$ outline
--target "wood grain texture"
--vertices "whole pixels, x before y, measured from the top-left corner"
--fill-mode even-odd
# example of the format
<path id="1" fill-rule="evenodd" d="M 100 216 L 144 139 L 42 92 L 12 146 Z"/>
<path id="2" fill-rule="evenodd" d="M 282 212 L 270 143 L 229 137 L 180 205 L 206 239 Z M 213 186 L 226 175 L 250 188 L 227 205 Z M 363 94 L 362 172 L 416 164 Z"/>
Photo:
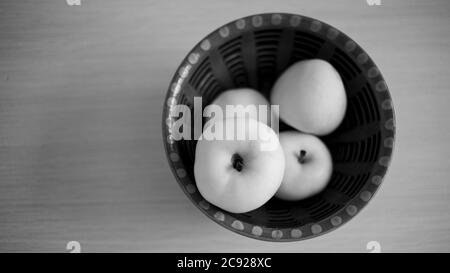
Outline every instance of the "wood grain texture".
<path id="1" fill-rule="evenodd" d="M 450 3 L 446 1 L 404 1 L 382 0 L 382 6 L 369 7 L 364 0 L 332 1 L 210 1 L 97 1 L 82 0 L 82 6 L 70 7 L 63 1 L 8 1 L 0 1 L 0 251 L 42 251 L 65 252 L 66 243 L 73 240 L 80 241 L 83 252 L 151 251 L 278 252 L 366 252 L 366 242 L 374 240 L 379 241 L 384 252 L 450 251 L 450 162 L 450 125 L 449 120 L 450 80 Z M 393 161 L 383 185 L 369 205 L 352 221 L 335 231 L 315 239 L 292 243 L 269 243 L 246 238 L 219 227 L 194 207 L 179 188 L 168 167 L 162 144 L 160 124 L 164 95 L 173 72 L 189 49 L 205 35 L 226 22 L 250 14 L 275 11 L 298 13 L 322 20 L 340 29 L 359 43 L 373 58 L 381 70 L 392 93 L 397 117 L 397 139 Z"/>

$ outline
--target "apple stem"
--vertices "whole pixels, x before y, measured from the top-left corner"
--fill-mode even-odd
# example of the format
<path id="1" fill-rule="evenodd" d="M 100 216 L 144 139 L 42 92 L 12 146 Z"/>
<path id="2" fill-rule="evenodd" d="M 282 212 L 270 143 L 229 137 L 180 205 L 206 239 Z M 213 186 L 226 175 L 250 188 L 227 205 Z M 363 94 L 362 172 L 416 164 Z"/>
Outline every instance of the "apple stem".
<path id="1" fill-rule="evenodd" d="M 299 157 L 298 155 L 298 160 L 301 164 L 305 163 L 306 159 L 306 154 L 308 153 L 304 150 L 300 150 Z"/>
<path id="2" fill-rule="evenodd" d="M 239 154 L 235 153 L 235 155 L 234 153 L 231 160 L 232 166 L 232 167 L 238 171 L 239 172 L 241 172 L 243 168 L 244 164 L 244 160 L 243 159 Z"/>

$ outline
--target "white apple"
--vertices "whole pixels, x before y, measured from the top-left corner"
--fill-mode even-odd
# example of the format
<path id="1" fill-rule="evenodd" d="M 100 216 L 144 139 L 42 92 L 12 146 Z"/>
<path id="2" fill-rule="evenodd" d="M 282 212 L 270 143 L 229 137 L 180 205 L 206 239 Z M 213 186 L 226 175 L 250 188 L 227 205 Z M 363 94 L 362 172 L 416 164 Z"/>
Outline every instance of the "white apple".
<path id="1" fill-rule="evenodd" d="M 332 65 L 325 61 L 317 59 L 312 59 L 298 62 L 289 67 L 278 79 L 274 85 L 271 94 L 271 103 L 275 105 L 279 105 L 279 118 L 289 125 L 300 131 L 317 135 L 325 135 L 330 133 L 337 128 L 342 121 L 346 112 L 347 102 L 345 89 L 342 81 L 337 71 Z"/>
<path id="2" fill-rule="evenodd" d="M 212 125 L 207 127 L 197 143 L 195 156 L 194 173 L 198 190 L 205 199 L 216 206 L 233 213 L 244 213 L 258 208 L 272 198 L 278 189 L 282 180 L 285 166 L 284 161 L 284 155 L 276 133 L 269 127 L 263 123 L 249 118 L 229 119 L 218 120 Z M 230 133 L 229 127 L 245 128 L 245 137 L 239 140 L 236 132 L 233 138 L 212 140 L 207 136 L 221 130 L 220 136 Z"/>
<path id="3" fill-rule="evenodd" d="M 324 143 L 320 139 L 315 136 L 294 131 L 281 132 L 279 138 L 283 149 L 285 158 L 285 170 L 283 180 L 275 196 L 284 200 L 293 201 L 300 200 L 315 195 L 325 188 L 331 176 L 332 170 L 332 158 L 329 151 Z"/>
<path id="4" fill-rule="evenodd" d="M 223 113 L 223 118 L 228 118 L 237 117 L 235 118 L 247 117 L 255 119 L 264 123 L 267 125 L 270 125 L 270 110 L 269 103 L 265 97 L 260 93 L 254 89 L 246 88 L 240 88 L 228 90 L 220 94 L 212 103 L 213 104 L 218 106 L 222 109 Z M 238 106 L 242 108 L 236 108 L 237 112 L 230 114 L 234 116 L 227 116 L 226 113 L 226 106 Z M 259 106 L 261 105 L 267 109 L 265 114 L 259 115 Z M 206 107 L 204 113 L 205 116 L 211 116 L 211 112 L 210 108 Z M 248 106 L 253 107 L 254 105 L 254 109 L 248 108 Z"/>

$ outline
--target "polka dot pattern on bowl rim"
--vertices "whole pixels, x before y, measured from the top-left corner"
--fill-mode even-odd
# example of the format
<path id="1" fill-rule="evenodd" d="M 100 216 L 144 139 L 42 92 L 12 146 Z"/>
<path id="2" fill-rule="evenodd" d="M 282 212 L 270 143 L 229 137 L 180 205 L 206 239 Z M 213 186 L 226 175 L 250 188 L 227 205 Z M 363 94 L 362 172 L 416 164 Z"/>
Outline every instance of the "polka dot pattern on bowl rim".
<path id="1" fill-rule="evenodd" d="M 254 27 L 258 27 L 262 26 L 263 22 L 263 17 L 259 15 L 255 15 L 257 16 L 252 17 L 252 23 Z"/>
<path id="2" fill-rule="evenodd" d="M 185 66 L 181 67 L 181 69 L 179 71 L 179 76 L 184 79 L 185 78 L 187 77 L 192 67 L 192 65 L 190 64 L 186 64 Z"/>
<path id="3" fill-rule="evenodd" d="M 244 230 L 244 226 L 242 222 L 238 220 L 234 220 L 231 225 L 234 229 L 240 230 Z"/>
<path id="4" fill-rule="evenodd" d="M 205 50 L 203 51 L 208 51 L 211 47 L 210 41 L 207 39 L 205 39 L 205 41 L 204 39 L 200 45 L 201 49 Z"/>
<path id="5" fill-rule="evenodd" d="M 176 82 L 174 82 L 173 84 L 172 82 L 171 88 L 171 92 L 174 93 L 178 93 L 180 89 L 180 85 Z"/>
<path id="6" fill-rule="evenodd" d="M 176 102 L 176 99 L 173 97 L 171 97 L 167 99 L 167 106 L 172 107 L 172 104 L 173 106 Z"/>
<path id="7" fill-rule="evenodd" d="M 363 202 L 368 202 L 372 196 L 372 194 L 368 191 L 365 191 L 361 192 L 360 196 L 361 200 L 365 201 Z"/>
<path id="8" fill-rule="evenodd" d="M 201 207 L 206 210 L 208 210 L 210 208 L 210 204 L 205 200 L 201 200 L 199 203 L 200 207 Z"/>
<path id="9" fill-rule="evenodd" d="M 368 72 L 368 76 L 369 78 L 373 78 L 379 75 L 379 73 L 378 68 L 374 67 L 373 67 L 369 69 Z"/>
<path id="10" fill-rule="evenodd" d="M 199 53 L 191 53 L 188 58 L 189 62 L 192 64 L 196 64 L 198 61 L 200 56 Z"/>
<path id="11" fill-rule="evenodd" d="M 282 20 L 282 16 L 279 14 L 273 14 L 271 19 L 271 23 L 274 25 L 280 25 Z"/>
<path id="12" fill-rule="evenodd" d="M 193 194 L 196 192 L 196 186 L 194 184 L 190 183 L 191 184 L 186 185 L 186 189 L 188 193 Z"/>
<path id="13" fill-rule="evenodd" d="M 272 237 L 275 239 L 281 239 L 283 236 L 283 232 L 280 230 L 273 230 L 272 233 Z"/>
<path id="14" fill-rule="evenodd" d="M 353 216 L 356 215 L 357 211 L 358 211 L 357 207 L 353 205 L 349 205 L 348 207 L 347 205 L 346 211 L 349 216 Z"/>
<path id="15" fill-rule="evenodd" d="M 224 213 L 223 213 L 219 211 L 214 214 L 214 218 L 221 222 L 225 221 L 225 217 Z"/>
<path id="16" fill-rule="evenodd" d="M 388 166 L 390 162 L 390 157 L 388 156 L 383 156 L 379 158 L 379 164 L 384 167 L 388 167 Z"/>
<path id="17" fill-rule="evenodd" d="M 327 38 L 331 40 L 334 40 L 339 35 L 339 31 L 333 28 L 330 28 L 327 33 Z"/>
<path id="18" fill-rule="evenodd" d="M 395 124 L 393 123 L 395 123 L 393 119 L 390 119 L 386 121 L 385 124 L 385 128 L 389 130 L 393 130 L 395 126 Z"/>
<path id="19" fill-rule="evenodd" d="M 384 81 L 380 81 L 375 85 L 376 91 L 381 92 L 383 92 L 387 90 L 387 86 L 385 82 Z"/>
<path id="20" fill-rule="evenodd" d="M 369 58 L 367 54 L 366 53 L 362 53 L 357 56 L 357 61 L 359 64 L 363 64 L 367 62 Z"/>
<path id="21" fill-rule="evenodd" d="M 381 184 L 382 180 L 382 177 L 378 175 L 374 176 L 373 176 L 371 181 L 372 181 L 373 184 L 377 185 L 377 186 Z"/>
<path id="22" fill-rule="evenodd" d="M 226 27 L 221 28 L 219 31 L 221 37 L 224 38 L 228 37 L 230 35 L 230 31 L 228 27 L 224 26 Z"/>
<path id="23" fill-rule="evenodd" d="M 295 228 L 291 230 L 291 237 L 294 238 L 300 238 L 302 235 L 302 231 L 300 229 L 296 228 Z"/>
<path id="24" fill-rule="evenodd" d="M 177 175 L 181 178 L 184 178 L 186 175 L 186 170 L 182 168 L 176 170 Z"/>
<path id="25" fill-rule="evenodd" d="M 356 49 L 356 43 L 354 41 L 350 40 L 346 42 L 345 45 L 345 49 L 347 52 L 351 52 Z"/>
<path id="26" fill-rule="evenodd" d="M 165 122 L 168 127 L 172 127 L 174 121 L 173 120 L 171 117 L 167 117 Z"/>
<path id="27" fill-rule="evenodd" d="M 244 19 L 240 19 L 236 21 L 236 27 L 239 31 L 240 30 L 244 29 L 246 25 L 246 21 Z"/>
<path id="28" fill-rule="evenodd" d="M 174 140 L 172 135 L 168 135 L 166 139 L 166 140 L 168 144 L 173 145 L 175 141 Z"/>
<path id="29" fill-rule="evenodd" d="M 318 224 L 313 224 L 311 227 L 311 232 L 315 235 L 316 235 L 322 232 L 322 226 Z"/>
<path id="30" fill-rule="evenodd" d="M 393 148 L 394 144 L 394 138 L 392 137 L 387 137 L 384 141 L 384 143 L 383 141 L 385 147 L 389 148 Z"/>
<path id="31" fill-rule="evenodd" d="M 330 220 L 332 225 L 335 226 L 339 226 L 342 222 L 342 218 L 339 216 L 335 216 L 330 219 L 332 220 Z"/>
<path id="32" fill-rule="evenodd" d="M 314 21 L 312 22 L 310 27 L 311 31 L 316 32 L 320 31 L 322 27 L 322 24 L 318 21 Z"/>
<path id="33" fill-rule="evenodd" d="M 220 42 L 216 37 L 220 39 L 232 39 L 236 32 L 243 31 L 251 28 L 255 29 L 270 25 L 282 27 L 286 26 L 321 35 L 334 43 L 340 43 L 340 47 L 344 49 L 365 72 L 367 77 L 374 81 L 373 89 L 381 95 L 388 91 L 387 84 L 382 78 L 378 69 L 373 63 L 368 55 L 352 40 L 336 29 L 320 21 L 298 15 L 274 13 L 276 14 L 268 14 L 254 15 L 236 20 L 216 30 L 216 32 L 201 41 L 198 46 L 189 53 L 186 59 L 179 69 L 170 86 L 170 95 L 166 99 L 166 109 L 171 109 L 177 102 L 177 94 L 182 90 L 183 80 L 188 78 L 190 73 L 207 52 L 217 47 Z M 227 226 L 243 234 L 247 233 L 253 237 L 276 241 L 285 240 L 298 240 L 316 236 L 341 225 L 355 215 L 372 198 L 374 193 L 365 188 L 360 191 L 356 197 L 360 202 L 355 201 L 330 216 L 327 221 L 293 228 L 275 229 L 259 225 L 255 225 L 236 219 L 225 212 L 219 210 L 201 197 L 194 183 L 189 181 L 187 174 L 180 157 L 173 145 L 175 141 L 170 133 L 166 137 L 169 162 L 174 169 L 177 177 L 183 181 L 186 192 L 195 198 L 198 206 L 206 213 L 222 225 Z M 395 121 L 393 116 L 385 121 L 384 127 L 393 133 L 382 138 L 383 147 L 392 150 L 394 142 Z M 393 112 L 393 104 L 389 96 L 385 96 L 380 102 L 381 109 L 388 115 Z M 390 153 L 379 156 L 377 164 L 385 169 L 390 163 Z M 378 187 L 382 182 L 384 173 L 374 175 L 369 178 L 372 187 Z M 170 132 L 173 121 L 170 117 L 165 121 L 166 131 Z"/>
<path id="34" fill-rule="evenodd" d="M 172 152 L 171 154 L 170 152 L 170 157 L 171 161 L 176 162 L 178 162 L 180 159 L 179 155 L 177 154 L 179 153 Z"/>
<path id="35" fill-rule="evenodd" d="M 289 19 L 290 24 L 292 27 L 296 27 L 300 25 L 301 21 L 301 17 L 296 15 L 292 16 L 291 15 L 290 21 Z"/>
<path id="36" fill-rule="evenodd" d="M 384 110 L 391 110 L 392 108 L 392 101 L 389 99 L 385 99 L 387 100 L 383 101 L 381 105 Z"/>
<path id="37" fill-rule="evenodd" d="M 259 226 L 254 226 L 252 229 L 252 234 L 256 236 L 261 236 L 263 233 L 263 229 Z"/>

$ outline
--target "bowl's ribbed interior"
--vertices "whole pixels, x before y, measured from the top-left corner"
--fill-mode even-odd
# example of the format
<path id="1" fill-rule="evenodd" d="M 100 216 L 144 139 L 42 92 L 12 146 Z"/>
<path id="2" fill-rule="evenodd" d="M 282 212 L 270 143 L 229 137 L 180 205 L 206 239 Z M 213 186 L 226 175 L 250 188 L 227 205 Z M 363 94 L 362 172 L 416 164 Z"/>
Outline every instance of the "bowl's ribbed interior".
<path id="1" fill-rule="evenodd" d="M 394 133 L 393 126 L 389 127 L 393 120 L 392 104 L 386 86 L 380 73 L 372 61 L 362 49 L 344 34 L 318 20 L 286 14 L 263 14 L 238 20 L 227 25 L 214 32 L 197 45 L 185 61 L 190 67 L 189 73 L 179 87 L 179 92 L 173 92 L 177 103 L 193 107 L 193 96 L 203 96 L 203 107 L 212 102 L 216 96 L 225 90 L 238 87 L 248 87 L 256 89 L 269 98 L 272 85 L 277 78 L 288 66 L 297 61 L 314 58 L 324 59 L 333 65 L 339 73 L 344 82 L 348 99 L 348 106 L 344 121 L 335 132 L 322 138 L 332 153 L 334 168 L 331 180 L 323 192 L 311 198 L 296 202 L 281 201 L 274 198 L 257 210 L 242 214 L 224 214 L 249 225 L 262 227 L 272 230 L 287 230 L 295 228 L 301 230 L 302 238 L 317 235 L 314 229 L 304 231 L 300 228 L 321 223 L 319 234 L 340 224 L 348 218 L 342 216 L 336 217 L 341 212 L 350 217 L 356 214 L 347 209 L 350 203 L 358 209 L 371 197 L 376 190 L 389 164 L 379 161 L 388 160 L 391 153 Z M 193 172 L 196 141 L 183 140 L 173 144 L 181 159 L 181 163 L 186 171 L 186 178 L 195 183 Z M 246 224 L 243 229 L 238 231 L 254 237 L 280 238 L 269 233 L 255 236 L 254 230 L 245 231 Z M 281 122 L 280 130 L 291 129 Z"/>

